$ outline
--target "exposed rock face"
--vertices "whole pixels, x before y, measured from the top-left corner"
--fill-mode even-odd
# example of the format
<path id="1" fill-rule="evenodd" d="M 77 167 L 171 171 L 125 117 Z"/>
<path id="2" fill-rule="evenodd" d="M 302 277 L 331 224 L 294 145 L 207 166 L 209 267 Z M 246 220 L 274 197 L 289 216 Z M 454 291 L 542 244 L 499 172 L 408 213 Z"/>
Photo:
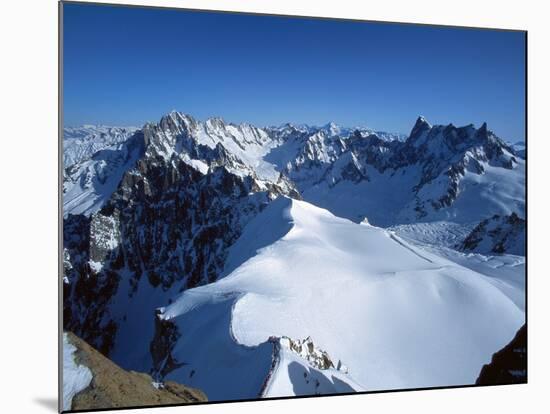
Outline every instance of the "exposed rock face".
<path id="1" fill-rule="evenodd" d="M 208 401 L 205 394 L 198 390 L 174 382 L 156 383 L 148 374 L 130 371 L 125 371 L 72 333 L 68 333 L 68 341 L 76 347 L 75 358 L 77 364 L 86 366 L 92 373 L 93 377 L 89 386 L 74 396 L 72 400 L 71 410 L 82 410 L 145 406 L 155 406 L 169 404 L 182 404 Z"/>
<path id="2" fill-rule="evenodd" d="M 260 179 L 252 172 L 247 171 L 244 163 L 218 143 L 213 147 L 196 142 L 189 133 L 197 126 L 190 117 L 170 116 L 162 119 L 158 125 L 148 125 L 130 140 L 142 139 L 141 156 L 123 175 L 115 190 L 100 210 L 88 216 L 68 214 L 64 221 L 65 262 L 64 327 L 77 333 L 106 355 L 112 352 L 120 320 L 128 316 L 112 309 L 114 295 L 121 295 L 120 286 L 128 287 L 124 294 L 131 301 L 142 279 L 146 279 L 149 288 L 176 292 L 216 280 L 223 270 L 228 248 L 239 236 L 245 225 L 272 200 L 280 194 L 300 196 L 282 176 L 272 182 Z M 150 308 L 151 315 L 156 306 Z"/>
<path id="3" fill-rule="evenodd" d="M 118 288 L 120 277 L 119 273 L 106 266 L 99 269 L 94 265 L 101 262 L 90 262 L 92 255 L 102 251 L 91 243 L 91 239 L 97 239 L 97 234 L 91 237 L 90 228 L 92 219 L 81 215 L 69 215 L 64 221 L 64 272 L 65 270 L 63 289 L 64 298 L 63 309 L 64 329 L 71 329 L 91 343 L 104 354 L 108 355 L 114 344 L 114 335 L 116 331 L 116 326 L 113 321 L 104 317 L 109 303 Z"/>
<path id="4" fill-rule="evenodd" d="M 482 175 L 485 171 L 482 163 L 486 163 L 491 166 L 512 169 L 518 164 L 514 155 L 514 151 L 491 132 L 485 123 L 477 130 L 473 125 L 458 127 L 451 124 L 444 126 L 431 126 L 424 118 L 419 117 L 407 141 L 396 150 L 390 161 L 391 168 L 415 165 L 421 167 L 422 174 L 414 189 L 418 198 L 417 211 L 417 218 L 423 218 L 430 209 L 439 210 L 452 205 L 459 195 L 459 184 L 467 171 L 477 175 Z M 429 191 L 421 191 L 436 183 L 439 184 Z M 434 193 L 428 199 L 423 193 Z"/>
<path id="5" fill-rule="evenodd" d="M 472 251 L 487 254 L 498 254 L 509 253 L 507 254 L 525 255 L 525 231 L 526 221 L 518 216 L 515 212 L 507 216 L 496 215 L 488 219 L 481 221 L 458 247 L 460 249 L 464 251 Z"/>
<path id="6" fill-rule="evenodd" d="M 493 385 L 508 384 L 527 383 L 527 330 L 526 325 L 523 325 L 509 344 L 493 355 L 491 362 L 483 367 L 476 382 L 477 385 Z"/>
<path id="7" fill-rule="evenodd" d="M 282 336 L 279 341 L 282 347 L 286 348 L 297 354 L 309 362 L 312 367 L 319 369 L 323 369 L 336 368 L 333 362 L 327 352 L 320 349 L 315 346 L 312 339 L 308 337 L 302 340 L 292 340 L 290 337 Z M 342 362 L 338 361 L 338 370 L 342 366 Z"/>
<path id="8" fill-rule="evenodd" d="M 175 359 L 172 354 L 173 349 L 177 341 L 182 336 L 175 324 L 169 320 L 162 319 L 158 317 L 160 311 L 157 311 L 157 316 L 155 319 L 155 334 L 150 344 L 150 350 L 153 363 L 151 371 L 156 380 L 161 380 L 169 373 L 183 364 Z"/>

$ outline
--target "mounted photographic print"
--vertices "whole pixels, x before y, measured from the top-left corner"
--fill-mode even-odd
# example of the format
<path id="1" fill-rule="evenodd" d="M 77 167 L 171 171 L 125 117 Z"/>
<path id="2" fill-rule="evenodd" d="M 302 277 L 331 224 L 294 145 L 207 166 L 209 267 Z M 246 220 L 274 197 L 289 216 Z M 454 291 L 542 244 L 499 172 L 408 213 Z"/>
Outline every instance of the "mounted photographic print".
<path id="1" fill-rule="evenodd" d="M 526 382 L 526 32 L 521 31 L 70 2 L 60 2 L 60 176 L 61 218 L 60 277 L 62 330 L 60 334 L 60 411 L 76 411 L 258 400 Z"/>

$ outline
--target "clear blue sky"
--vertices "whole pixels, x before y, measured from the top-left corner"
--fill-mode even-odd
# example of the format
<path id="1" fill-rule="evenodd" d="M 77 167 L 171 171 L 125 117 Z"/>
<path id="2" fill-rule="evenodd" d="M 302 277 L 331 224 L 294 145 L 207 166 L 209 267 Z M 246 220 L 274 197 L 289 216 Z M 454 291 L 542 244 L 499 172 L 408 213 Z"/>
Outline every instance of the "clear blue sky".
<path id="1" fill-rule="evenodd" d="M 485 121 L 500 137 L 514 141 L 524 139 L 525 50 L 523 32 L 514 32 L 296 18 L 73 4 L 64 4 L 64 117 L 66 125 L 97 123 L 112 125 L 140 125 L 147 121 L 155 121 L 174 108 L 202 119 L 216 115 L 233 122 L 247 121 L 260 126 L 291 122 L 318 125 L 331 121 L 347 126 L 364 125 L 377 129 L 409 133 L 418 115 L 424 115 L 431 123 L 480 124 Z"/>

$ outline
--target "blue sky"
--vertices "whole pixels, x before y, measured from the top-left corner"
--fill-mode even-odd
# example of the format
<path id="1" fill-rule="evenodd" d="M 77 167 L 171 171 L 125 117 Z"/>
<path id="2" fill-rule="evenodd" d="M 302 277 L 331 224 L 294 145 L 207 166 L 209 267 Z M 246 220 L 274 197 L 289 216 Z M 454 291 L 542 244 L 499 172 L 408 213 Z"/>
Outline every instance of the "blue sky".
<path id="1" fill-rule="evenodd" d="M 517 32 L 432 27 L 424 26 L 203 12 L 74 4 L 64 4 L 64 119 L 66 125 L 94 124 L 121 125 L 140 125 L 148 121 L 155 121 L 174 108 L 202 119 L 216 115 L 233 122 L 247 121 L 260 126 L 291 122 L 318 125 L 333 121 L 346 126 L 365 125 L 376 129 L 409 133 L 418 115 L 424 115 L 431 123 L 480 124 L 485 121 L 500 137 L 513 141 L 524 140 L 525 49 L 523 33 Z"/>

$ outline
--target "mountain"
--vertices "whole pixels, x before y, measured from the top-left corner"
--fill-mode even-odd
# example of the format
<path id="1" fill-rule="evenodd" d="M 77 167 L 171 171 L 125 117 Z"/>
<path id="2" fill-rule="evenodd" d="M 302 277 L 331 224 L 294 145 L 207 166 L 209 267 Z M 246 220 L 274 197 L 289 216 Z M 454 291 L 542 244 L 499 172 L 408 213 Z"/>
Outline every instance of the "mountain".
<path id="1" fill-rule="evenodd" d="M 504 253 L 525 256 L 526 246 L 525 234 L 526 228 L 526 220 L 519 218 L 516 213 L 506 216 L 496 215 L 479 223 L 457 248 L 466 251 L 472 251 L 487 254 L 500 254 Z"/>
<path id="2" fill-rule="evenodd" d="M 200 391 L 172 382 L 168 382 L 161 384 L 155 383 L 149 375 L 142 373 L 125 371 L 119 367 L 72 333 L 63 333 L 63 360 L 64 364 L 63 377 L 64 394 L 63 405 L 63 410 L 83 410 L 125 407 L 155 406 L 169 404 L 181 404 L 207 401 L 206 396 Z"/>
<path id="3" fill-rule="evenodd" d="M 151 155 L 161 157 L 166 161 L 173 156 L 204 173 L 213 165 L 224 165 L 232 174 L 252 176 L 260 182 L 288 181 L 308 201 L 325 208 L 340 216 L 360 223 L 366 216 L 372 224 L 386 226 L 424 221 L 446 220 L 460 223 L 478 222 L 495 214 L 524 214 L 525 161 L 509 146 L 492 133 L 484 123 L 481 127 L 432 126 L 420 116 L 406 140 L 386 140 L 366 129 L 352 131 L 332 123 L 319 127 L 297 126 L 286 124 L 277 128 L 258 128 L 248 124 L 234 125 L 216 117 L 201 122 L 188 115 L 173 111 L 156 124 L 148 124 L 114 151 L 102 151 L 66 170 L 64 212 L 89 214 L 98 210 L 112 194 L 115 185 L 143 154 L 146 145 Z"/>
<path id="4" fill-rule="evenodd" d="M 524 141 L 518 141 L 510 145 L 513 148 L 516 155 L 521 158 L 524 159 L 526 158 L 526 142 Z"/>
<path id="5" fill-rule="evenodd" d="M 241 237 L 231 249 L 230 255 L 247 255 L 238 261 L 243 263 L 226 277 L 210 284 L 185 291 L 169 305 L 159 310 L 157 326 L 171 326 L 173 340 L 163 353 L 155 357 L 154 371 L 170 379 L 203 389 L 213 399 L 254 398 L 267 388 L 267 396 L 314 394 L 314 390 L 305 386 L 304 379 L 314 377 L 330 392 L 342 392 L 473 384 L 481 367 L 497 349 L 501 348 L 524 322 L 524 313 L 509 298 L 507 292 L 475 272 L 416 247 L 382 229 L 336 217 L 329 212 L 307 203 L 282 196 L 273 202 L 249 223 Z M 298 339 L 308 337 L 331 357 L 331 361 L 339 360 L 350 369 L 345 372 L 331 368 L 319 369 L 300 353 L 284 351 L 272 344 L 286 337 Z M 267 242 L 256 237 L 260 228 L 263 234 L 284 234 Z M 234 390 L 219 386 L 230 378 L 235 382 Z M 167 335 L 155 335 L 162 342 Z M 173 361 L 169 370 L 163 363 Z"/>
<path id="6" fill-rule="evenodd" d="M 78 160 L 65 165 L 63 196 L 63 301 L 64 329 L 73 332 L 125 370 L 151 373 L 158 382 L 171 379 L 203 389 L 211 399 L 319 393 L 473 383 L 482 364 L 513 335 L 524 320 L 525 258 L 515 248 L 525 230 L 520 226 L 505 227 L 495 238 L 491 223 L 475 234 L 493 245 L 505 240 L 498 252 L 486 250 L 473 254 L 457 247 L 483 222 L 497 216 L 525 219 L 525 160 L 484 126 L 433 126 L 420 116 L 407 139 L 394 139 L 366 129 L 347 129 L 331 123 L 321 127 L 291 124 L 262 128 L 245 123 L 236 125 L 215 117 L 202 122 L 186 114 L 174 111 L 138 129 L 109 129 L 96 151 L 76 131 L 66 154 L 79 154 Z M 234 319 L 249 301 L 259 301 L 259 308 L 248 308 L 257 318 Z M 225 388 L 212 378 L 231 378 Z M 459 303 L 469 303 L 468 312 L 459 309 Z M 387 310 L 395 314 L 388 323 Z M 243 368 L 235 374 L 233 363 Z"/>
<path id="7" fill-rule="evenodd" d="M 72 180 L 66 180 L 64 232 L 64 326 L 125 367 L 136 369 L 134 355 L 148 350 L 148 342 L 137 340 L 153 333 L 155 309 L 181 290 L 214 281 L 223 273 L 227 249 L 239 236 L 245 225 L 272 200 L 281 194 L 300 197 L 290 183 L 280 175 L 272 175 L 273 181 L 258 176 L 252 169 L 254 161 L 252 157 L 244 161 L 228 151 L 219 137 L 217 143 L 211 140 L 215 135 L 201 135 L 201 131 L 241 131 L 240 140 L 247 141 L 246 148 L 259 149 L 263 135 L 246 126 L 218 125 L 212 122 L 201 124 L 188 117 L 173 113 L 163 118 L 159 124 L 149 124 L 119 145 L 118 150 L 102 150 L 86 160 L 67 169 Z M 81 186 L 85 175 L 78 177 L 79 171 L 91 172 L 90 186 Z M 147 371 L 152 363 L 147 358 L 140 362 L 139 370 Z M 228 142 L 223 143 L 235 151 L 243 151 L 232 138 Z"/>
<path id="8" fill-rule="evenodd" d="M 403 141 L 407 140 L 407 135 L 399 133 L 383 131 L 377 131 L 367 127 L 358 126 L 354 127 L 344 127 L 333 122 L 330 122 L 322 126 L 312 126 L 305 124 L 296 125 L 289 123 L 285 123 L 278 127 L 274 126 L 266 128 L 273 133 L 278 134 L 285 131 L 293 130 L 297 130 L 302 133 L 313 134 L 321 131 L 329 137 L 340 137 L 347 138 L 351 136 L 355 131 L 359 131 L 361 135 L 366 136 L 374 134 L 386 141 L 392 141 L 396 140 Z"/>
<path id="9" fill-rule="evenodd" d="M 496 214 L 510 214 L 514 211 L 524 217 L 525 161 L 515 155 L 514 151 L 483 125 L 477 129 L 472 125 L 457 128 L 451 124 L 446 126 L 432 126 L 420 116 L 405 142 L 396 141 L 388 142 L 381 140 L 375 136 L 363 137 L 358 133 L 345 143 L 347 147 L 333 151 L 337 154 L 325 161 L 317 156 L 317 165 L 324 166 L 318 180 L 303 181 L 298 178 L 296 182 L 305 200 L 328 209 L 338 215 L 359 222 L 367 217 L 372 224 L 384 226 L 410 223 L 443 220 L 464 223 L 478 221 Z"/>
<path id="10" fill-rule="evenodd" d="M 65 168 L 89 158 L 95 153 L 101 150 L 124 142 L 140 128 L 134 127 L 114 127 L 98 125 L 85 125 L 81 127 L 65 127 L 63 130 L 63 160 Z"/>
<path id="11" fill-rule="evenodd" d="M 88 215 L 99 210 L 109 199 L 119 184 L 125 172 L 135 165 L 136 161 L 144 155 L 143 131 L 137 131 L 132 135 L 122 142 L 114 143 L 97 151 L 64 169 L 63 178 L 63 200 L 64 216 L 71 214 L 81 214 Z"/>

